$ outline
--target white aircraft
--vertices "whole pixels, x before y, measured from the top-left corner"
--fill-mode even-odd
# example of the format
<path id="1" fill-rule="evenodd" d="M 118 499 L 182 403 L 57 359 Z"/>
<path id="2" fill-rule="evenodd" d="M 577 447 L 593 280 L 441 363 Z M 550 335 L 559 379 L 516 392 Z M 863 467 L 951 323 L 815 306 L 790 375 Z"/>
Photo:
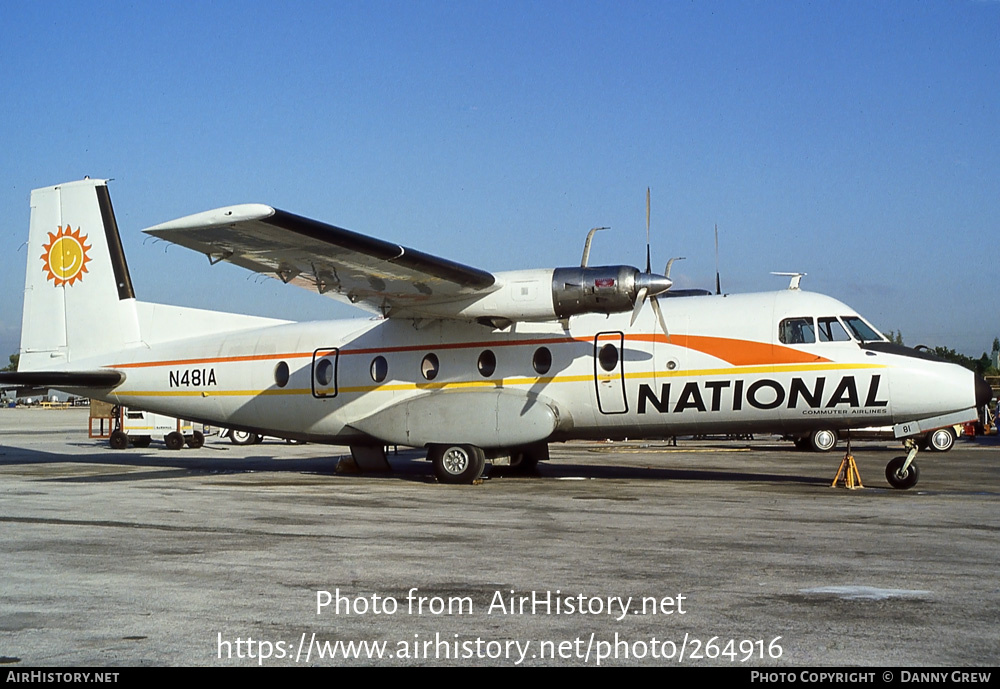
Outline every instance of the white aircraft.
<path id="1" fill-rule="evenodd" d="M 491 273 L 258 204 L 232 206 L 186 217 L 145 230 L 149 234 L 205 254 L 213 264 L 223 260 L 375 312 L 371 319 L 302 323 L 141 302 L 135 298 L 105 180 L 88 179 L 33 191 L 19 371 L 0 375 L 0 384 L 47 386 L 140 409 L 251 432 L 348 446 L 363 469 L 387 469 L 385 445 L 425 447 L 440 482 L 468 483 L 480 478 L 486 461 L 525 469 L 548 457 L 548 443 L 576 439 L 615 439 L 723 432 L 774 432 L 809 438 L 855 427 L 893 424 L 897 437 L 913 436 L 972 419 L 991 394 L 987 384 L 968 370 L 889 342 L 851 308 L 831 298 L 794 289 L 760 294 L 677 296 L 668 277 L 626 266 L 587 267 L 560 268 Z M 916 441 L 907 455 L 888 463 L 889 484 L 906 489 L 917 482 Z"/>

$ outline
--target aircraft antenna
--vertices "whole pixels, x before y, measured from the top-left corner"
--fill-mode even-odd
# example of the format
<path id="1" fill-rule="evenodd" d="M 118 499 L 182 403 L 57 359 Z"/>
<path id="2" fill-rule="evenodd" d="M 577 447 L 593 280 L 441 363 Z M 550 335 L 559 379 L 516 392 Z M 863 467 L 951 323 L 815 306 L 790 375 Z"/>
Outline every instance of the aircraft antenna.
<path id="1" fill-rule="evenodd" d="M 716 293 L 717 295 L 721 294 L 721 287 L 719 265 L 719 253 L 718 230 L 717 222 L 715 225 L 715 251 L 716 273 Z"/>
<path id="2" fill-rule="evenodd" d="M 646 274 L 651 273 L 650 242 L 650 188 L 647 186 L 646 205 L 646 264 Z"/>

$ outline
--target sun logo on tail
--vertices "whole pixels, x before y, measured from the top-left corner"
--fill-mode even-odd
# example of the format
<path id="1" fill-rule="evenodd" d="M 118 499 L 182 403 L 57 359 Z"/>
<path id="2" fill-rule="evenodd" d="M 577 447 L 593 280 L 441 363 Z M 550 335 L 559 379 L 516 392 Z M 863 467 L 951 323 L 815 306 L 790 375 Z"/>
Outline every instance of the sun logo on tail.
<path id="1" fill-rule="evenodd" d="M 68 226 L 60 226 L 57 233 L 49 233 L 49 243 L 42 246 L 45 251 L 41 256 L 44 270 L 49 280 L 53 280 L 55 286 L 70 285 L 77 281 L 82 280 L 83 274 L 87 272 L 87 264 L 91 259 L 87 252 L 92 248 L 86 244 L 87 236 L 80 233 L 79 227 L 75 232 Z"/>

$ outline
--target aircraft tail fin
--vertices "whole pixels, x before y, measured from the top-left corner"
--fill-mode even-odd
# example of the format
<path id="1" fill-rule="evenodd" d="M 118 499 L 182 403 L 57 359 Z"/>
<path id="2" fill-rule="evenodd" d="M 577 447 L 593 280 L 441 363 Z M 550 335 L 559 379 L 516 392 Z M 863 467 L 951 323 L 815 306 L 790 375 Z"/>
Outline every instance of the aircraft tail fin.
<path id="1" fill-rule="evenodd" d="M 66 368 L 67 364 L 103 354 L 109 354 L 140 342 L 139 328 L 135 298 L 106 181 L 88 179 L 35 190 L 31 193 L 31 211 L 21 337 L 20 371 Z"/>

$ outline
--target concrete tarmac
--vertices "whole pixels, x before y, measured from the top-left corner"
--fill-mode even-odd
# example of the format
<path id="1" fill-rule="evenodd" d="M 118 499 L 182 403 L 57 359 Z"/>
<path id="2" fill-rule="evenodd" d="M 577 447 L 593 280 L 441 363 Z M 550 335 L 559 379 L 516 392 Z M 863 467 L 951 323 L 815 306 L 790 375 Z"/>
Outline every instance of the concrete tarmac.
<path id="1" fill-rule="evenodd" d="M 87 410 L 2 410 L 0 414 L 0 662 L 5 670 L 31 666 L 548 665 L 678 665 L 788 668 L 798 666 L 994 666 L 1000 662 L 1000 510 L 1000 445 L 995 439 L 961 440 L 949 454 L 920 453 L 921 482 L 911 491 L 890 490 L 883 475 L 886 461 L 903 453 L 896 443 L 857 442 L 853 448 L 865 488 L 853 491 L 829 486 L 844 453 L 811 454 L 771 437 L 749 441 L 578 443 L 552 446 L 552 459 L 534 477 L 504 477 L 493 471 L 479 486 L 439 486 L 428 463 L 414 450 L 391 458 L 395 473 L 376 476 L 337 472 L 345 448 L 277 442 L 241 447 L 213 438 L 200 450 L 167 451 L 158 441 L 148 448 L 117 451 L 87 437 Z"/>

